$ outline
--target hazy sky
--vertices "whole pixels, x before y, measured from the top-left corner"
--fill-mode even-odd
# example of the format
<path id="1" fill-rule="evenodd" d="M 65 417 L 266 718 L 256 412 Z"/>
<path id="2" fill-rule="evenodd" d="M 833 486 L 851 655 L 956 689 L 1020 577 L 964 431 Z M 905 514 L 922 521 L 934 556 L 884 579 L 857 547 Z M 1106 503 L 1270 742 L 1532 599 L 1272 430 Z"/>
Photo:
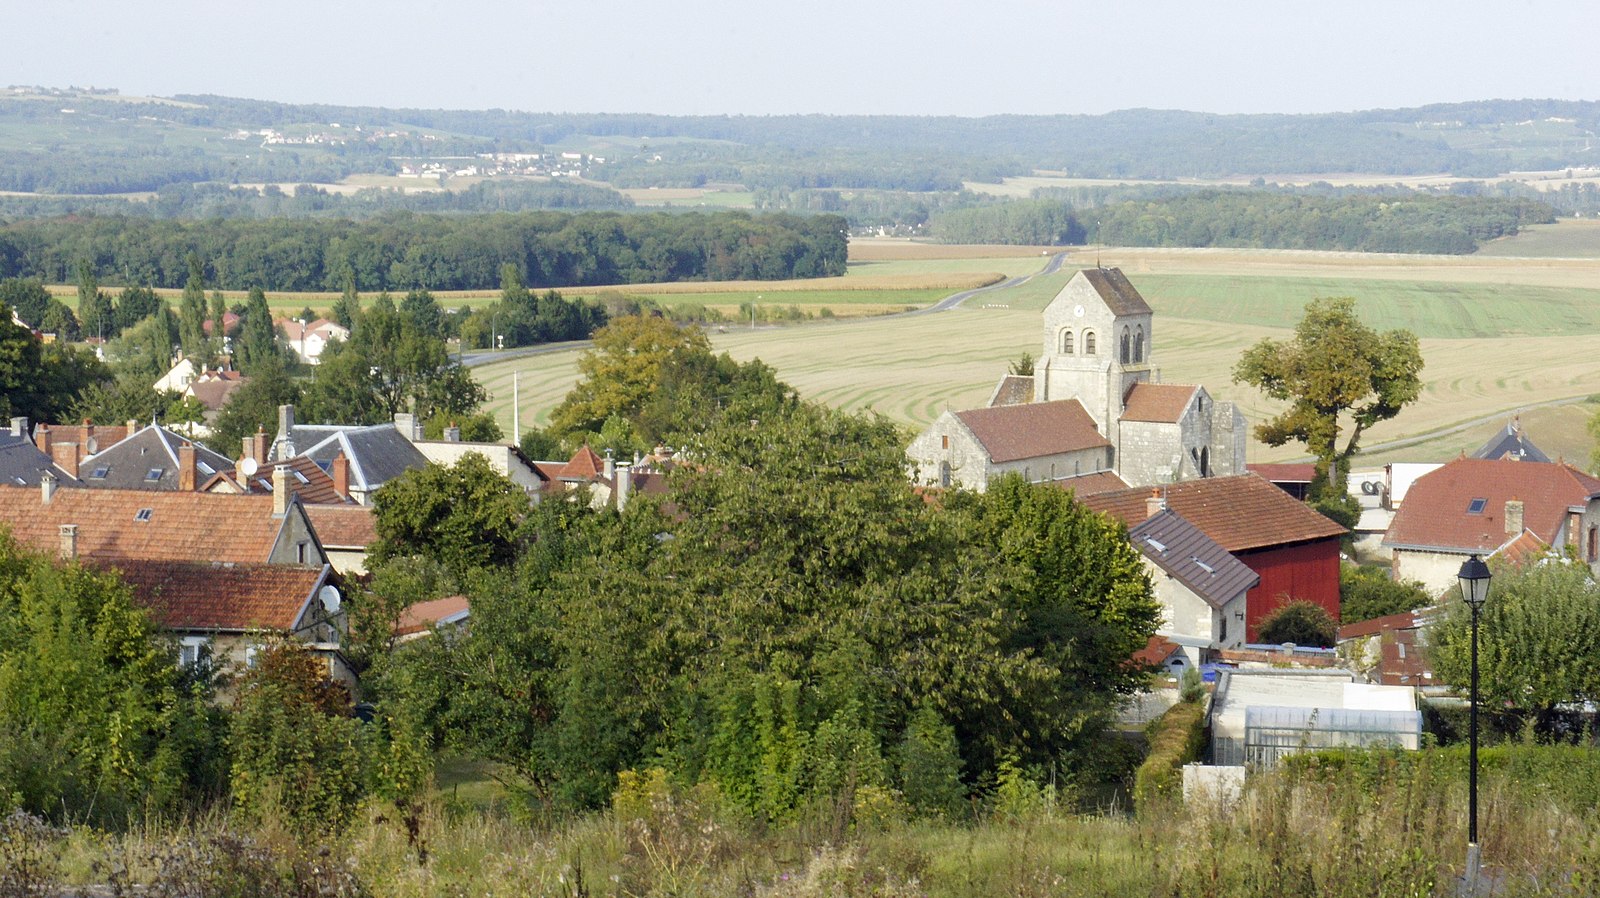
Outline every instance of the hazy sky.
<path id="1" fill-rule="evenodd" d="M 1095 113 L 1137 106 L 1227 112 L 1320 112 L 1491 98 L 1600 99 L 1600 56 L 1593 50 L 1596 11 L 1580 0 L 1210 0 L 1022 2 L 1018 0 L 808 0 L 781 4 L 730 0 L 527 0 L 151 0 L 0 0 L 0 83 L 116 87 L 128 94 L 210 93 L 293 102 L 543 111 L 701 113 L 906 113 L 910 114 Z"/>

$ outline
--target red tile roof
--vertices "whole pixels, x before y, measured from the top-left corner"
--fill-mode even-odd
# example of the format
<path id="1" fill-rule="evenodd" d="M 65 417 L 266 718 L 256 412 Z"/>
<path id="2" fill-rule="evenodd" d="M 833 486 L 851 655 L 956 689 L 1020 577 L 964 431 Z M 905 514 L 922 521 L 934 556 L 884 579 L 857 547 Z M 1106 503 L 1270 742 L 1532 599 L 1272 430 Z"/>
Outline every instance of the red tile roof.
<path id="1" fill-rule="evenodd" d="M 1460 458 L 1419 478 L 1412 484 L 1385 537 L 1384 545 L 1400 548 L 1439 549 L 1462 552 L 1489 552 L 1498 548 L 1519 534 L 1506 531 L 1505 508 L 1507 501 L 1522 501 L 1524 527 L 1548 544 L 1555 544 L 1569 507 L 1581 507 L 1600 494 L 1600 480 L 1566 464 Z M 1478 513 L 1471 512 L 1476 500 L 1484 500 Z"/>
<path id="2" fill-rule="evenodd" d="M 1177 423 L 1193 399 L 1200 387 L 1188 385 L 1137 383 L 1128 392 L 1121 420 L 1137 422 Z"/>
<path id="3" fill-rule="evenodd" d="M 1525 528 L 1519 536 L 1503 545 L 1493 553 L 1494 557 L 1499 557 L 1514 565 L 1519 567 L 1543 557 L 1551 552 L 1550 545 L 1533 533 Z"/>
<path id="4" fill-rule="evenodd" d="M 1182 481 L 1160 487 L 1168 506 L 1229 552 L 1339 537 L 1347 532 L 1342 526 L 1318 513 L 1255 474 Z M 1079 497 L 1091 509 L 1116 517 L 1131 527 L 1148 518 L 1147 501 L 1151 494 L 1151 487 L 1138 488 Z"/>
<path id="5" fill-rule="evenodd" d="M 86 456 L 106 449 L 127 438 L 131 431 L 124 425 L 113 426 L 89 424 L 81 425 L 41 424 L 35 426 L 34 437 L 36 444 L 42 451 L 49 452 L 49 445 L 59 443 L 78 443 L 82 448 L 81 455 Z M 92 436 L 95 446 L 91 449 L 87 444 Z"/>
<path id="6" fill-rule="evenodd" d="M 470 613 L 470 600 L 461 594 L 449 597 L 416 603 L 404 609 L 393 632 L 397 637 L 422 632 L 450 619 Z"/>
<path id="7" fill-rule="evenodd" d="M 563 468 L 560 477 L 568 479 L 591 479 L 603 475 L 604 469 L 604 460 L 587 445 L 583 445 L 574 455 Z"/>
<path id="8" fill-rule="evenodd" d="M 1143 665 L 1162 665 L 1174 654 L 1182 651 L 1180 646 L 1159 635 L 1152 635 L 1148 640 L 1146 646 L 1135 653 L 1132 659 L 1137 663 Z"/>
<path id="9" fill-rule="evenodd" d="M 954 412 L 955 417 L 972 432 L 994 464 L 1110 446 L 1110 442 L 1096 428 L 1094 421 L 1076 399 L 969 410 Z"/>
<path id="10" fill-rule="evenodd" d="M 1298 463 L 1294 464 L 1247 464 L 1247 470 L 1258 475 L 1271 482 L 1278 483 L 1310 483 L 1314 476 L 1315 465 L 1311 463 Z"/>
<path id="11" fill-rule="evenodd" d="M 58 489 L 48 504 L 41 501 L 41 488 L 0 485 L 0 526 L 8 527 L 20 543 L 54 555 L 60 547 L 60 525 L 77 524 L 77 551 L 80 558 L 97 560 L 120 559 L 215 561 L 267 563 L 285 521 L 272 516 L 272 497 L 228 495 L 181 491 Z"/>
<path id="12" fill-rule="evenodd" d="M 212 631 L 293 630 L 308 604 L 328 576 L 329 568 L 280 565 L 121 560 L 114 564 L 159 625 L 170 630 Z"/>
<path id="13" fill-rule="evenodd" d="M 1100 493 L 1116 491 L 1128 489 L 1128 485 L 1115 471 L 1102 471 L 1050 482 L 1050 485 L 1073 492 L 1079 497 Z"/>
<path id="14" fill-rule="evenodd" d="M 220 473 L 202 484 L 201 489 L 208 491 L 232 491 L 270 495 L 274 466 L 282 464 L 290 467 L 291 487 L 303 503 L 326 504 L 341 504 L 348 501 L 335 490 L 332 477 L 312 458 L 302 455 L 288 460 L 261 465 L 254 476 L 246 478 L 237 470 Z"/>
<path id="15" fill-rule="evenodd" d="M 377 540 L 373 508 L 356 505 L 307 504 L 303 507 L 321 544 L 326 548 L 365 548 Z"/>

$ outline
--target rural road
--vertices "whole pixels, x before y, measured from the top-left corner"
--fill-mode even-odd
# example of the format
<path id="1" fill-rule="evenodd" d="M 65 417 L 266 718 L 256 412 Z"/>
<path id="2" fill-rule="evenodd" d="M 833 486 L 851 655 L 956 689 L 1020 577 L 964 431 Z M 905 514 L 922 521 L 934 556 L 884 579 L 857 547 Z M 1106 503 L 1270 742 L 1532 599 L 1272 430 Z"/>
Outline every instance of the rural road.
<path id="1" fill-rule="evenodd" d="M 881 320 L 885 318 L 917 316 L 946 311 L 956 308 L 975 295 L 1018 286 L 1037 276 L 1053 274 L 1061 268 L 1066 259 L 1066 252 L 1060 252 L 1052 256 L 1042 269 L 1034 274 L 1010 278 L 988 286 L 955 293 L 928 307 L 886 316 L 835 319 L 833 323 L 843 324 L 855 321 Z M 581 349 L 591 345 L 589 340 L 545 344 L 502 351 L 477 351 L 461 355 L 461 365 L 469 368 L 511 359 Z"/>

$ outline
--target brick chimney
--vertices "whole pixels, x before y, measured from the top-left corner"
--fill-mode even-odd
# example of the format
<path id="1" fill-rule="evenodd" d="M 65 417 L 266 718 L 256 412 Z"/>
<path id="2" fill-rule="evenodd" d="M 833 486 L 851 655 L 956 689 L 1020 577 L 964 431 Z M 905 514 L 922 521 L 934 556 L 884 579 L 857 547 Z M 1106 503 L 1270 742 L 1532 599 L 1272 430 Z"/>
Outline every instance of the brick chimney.
<path id="1" fill-rule="evenodd" d="M 273 493 L 273 517 L 284 517 L 294 492 L 294 480 L 287 465 L 280 464 L 275 466 L 272 473 Z"/>
<path id="2" fill-rule="evenodd" d="M 62 559 L 69 560 L 77 558 L 78 552 L 78 524 L 64 524 L 59 526 L 59 554 Z"/>
<path id="3" fill-rule="evenodd" d="M 135 419 L 130 418 L 125 422 L 126 436 L 132 436 L 140 430 L 139 422 Z"/>
<path id="4" fill-rule="evenodd" d="M 348 498 L 350 493 L 349 484 L 350 464 L 348 459 L 342 451 L 333 458 L 330 467 L 330 473 L 335 491 L 342 497 Z"/>
<path id="5" fill-rule="evenodd" d="M 79 467 L 82 457 L 81 444 L 77 442 L 56 443 L 51 441 L 49 450 L 52 462 L 72 477 L 77 477 Z"/>
<path id="6" fill-rule="evenodd" d="M 268 455 L 271 439 L 259 426 L 257 432 L 249 438 L 252 442 L 251 447 L 247 452 L 248 456 L 252 458 L 259 464 L 265 464 L 268 459 Z"/>
<path id="7" fill-rule="evenodd" d="M 49 504 L 52 500 L 54 494 L 58 487 L 58 479 L 51 473 L 46 470 L 40 478 L 42 504 Z"/>
<path id="8" fill-rule="evenodd" d="M 1505 533 L 1510 536 L 1516 536 L 1521 534 L 1525 528 L 1524 521 L 1524 505 L 1522 501 L 1513 499 L 1506 502 L 1504 512 L 1504 523 Z"/>
<path id="9" fill-rule="evenodd" d="M 1153 488 L 1150 495 L 1146 500 L 1146 514 L 1147 518 L 1153 518 L 1166 508 L 1166 504 L 1159 488 Z"/>
<path id="10" fill-rule="evenodd" d="M 80 441 L 84 448 L 82 455 L 92 455 L 99 451 L 99 447 L 94 439 L 95 431 L 93 423 L 90 418 L 83 418 L 81 423 L 83 432 Z"/>
<path id="11" fill-rule="evenodd" d="M 191 492 L 197 490 L 197 451 L 193 443 L 186 442 L 179 446 L 178 455 L 178 490 Z"/>
<path id="12" fill-rule="evenodd" d="M 51 436 L 50 425 L 45 424 L 41 424 L 34 430 L 34 441 L 37 448 L 45 454 L 49 454 L 51 450 Z"/>

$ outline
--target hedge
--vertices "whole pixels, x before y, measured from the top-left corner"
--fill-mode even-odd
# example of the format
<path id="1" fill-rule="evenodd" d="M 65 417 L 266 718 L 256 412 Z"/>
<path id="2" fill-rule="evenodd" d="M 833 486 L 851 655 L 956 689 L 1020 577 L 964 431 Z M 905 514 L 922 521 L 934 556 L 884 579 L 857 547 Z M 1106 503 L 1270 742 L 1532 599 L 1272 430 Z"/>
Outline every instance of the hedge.
<path id="1" fill-rule="evenodd" d="M 1180 796 L 1182 791 L 1182 766 L 1197 760 L 1204 746 L 1205 705 L 1200 702 L 1180 702 L 1150 724 L 1147 733 L 1151 751 L 1136 772 L 1133 793 L 1135 808 L 1141 811 L 1148 806 Z"/>

